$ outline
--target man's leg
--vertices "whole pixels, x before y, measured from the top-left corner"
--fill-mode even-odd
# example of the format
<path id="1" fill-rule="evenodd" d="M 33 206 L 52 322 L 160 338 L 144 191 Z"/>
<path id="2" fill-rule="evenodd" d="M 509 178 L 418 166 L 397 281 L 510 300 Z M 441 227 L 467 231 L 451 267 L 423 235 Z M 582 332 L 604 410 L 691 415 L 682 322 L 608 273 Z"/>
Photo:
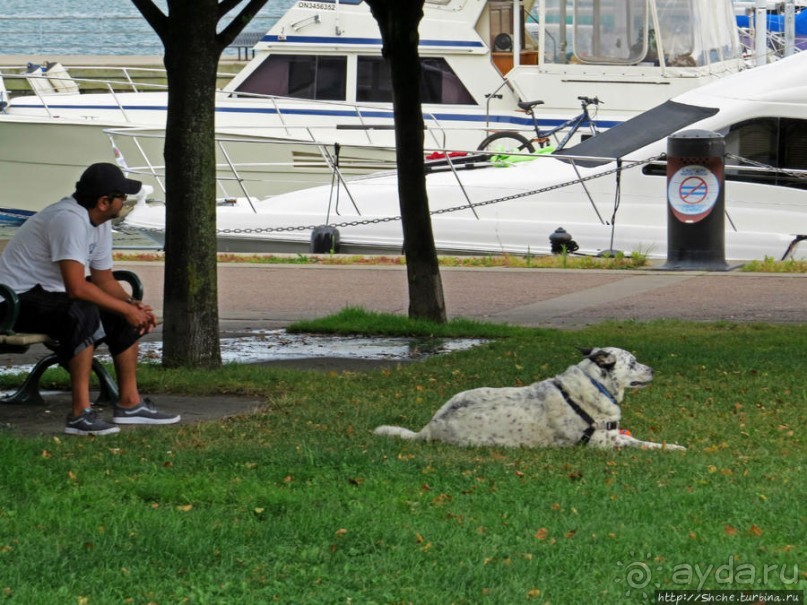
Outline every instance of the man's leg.
<path id="1" fill-rule="evenodd" d="M 87 346 L 69 360 L 66 364 L 71 376 L 72 406 L 72 414 L 67 417 L 65 433 L 75 435 L 104 435 L 116 433 L 120 431 L 119 427 L 110 424 L 101 419 L 91 405 L 90 400 L 90 379 L 94 354 L 94 346 Z"/>
<path id="2" fill-rule="evenodd" d="M 103 336 L 98 310 L 94 305 L 82 301 L 69 299 L 64 292 L 47 292 L 38 286 L 27 292 L 19 294 L 20 312 L 15 327 L 16 331 L 44 332 L 58 341 L 57 354 L 71 376 L 72 412 L 67 418 L 65 433 L 77 435 L 103 435 L 118 432 L 119 428 L 103 421 L 91 407 L 90 398 L 90 381 L 95 345 Z"/>
<path id="3" fill-rule="evenodd" d="M 90 380 L 94 351 L 94 347 L 89 346 L 70 359 L 67 365 L 71 378 L 72 406 L 72 413 L 73 417 L 78 417 L 87 409 L 91 407 L 90 398 Z"/>
<path id="4" fill-rule="evenodd" d="M 136 342 L 128 348 L 114 356 L 113 354 L 113 361 L 117 378 L 119 391 L 119 407 L 131 407 L 140 403 L 141 399 L 137 385 L 137 379 L 138 343 Z"/>
<path id="5" fill-rule="evenodd" d="M 102 319 L 107 336 L 106 341 L 113 359 L 119 388 L 119 402 L 115 407 L 112 421 L 118 424 L 172 424 L 180 421 L 180 415 L 159 412 L 150 400 L 141 398 L 137 384 L 137 367 L 139 348 L 138 344 L 139 334 L 120 317 L 102 313 Z"/>

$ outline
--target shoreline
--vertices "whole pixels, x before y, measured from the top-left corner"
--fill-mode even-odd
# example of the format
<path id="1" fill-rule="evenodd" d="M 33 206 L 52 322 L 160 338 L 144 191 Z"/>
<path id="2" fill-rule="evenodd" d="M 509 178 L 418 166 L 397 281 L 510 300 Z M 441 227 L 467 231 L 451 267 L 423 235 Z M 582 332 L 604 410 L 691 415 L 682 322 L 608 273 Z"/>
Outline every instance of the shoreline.
<path id="1" fill-rule="evenodd" d="M 163 55 L 90 55 L 86 54 L 66 55 L 59 54 L 49 55 L 42 53 L 33 53 L 29 55 L 11 54 L 0 54 L 0 67 L 24 67 L 29 63 L 59 62 L 66 67 L 150 67 L 164 69 Z M 220 65 L 241 67 L 249 61 L 233 56 L 222 56 L 219 61 Z"/>

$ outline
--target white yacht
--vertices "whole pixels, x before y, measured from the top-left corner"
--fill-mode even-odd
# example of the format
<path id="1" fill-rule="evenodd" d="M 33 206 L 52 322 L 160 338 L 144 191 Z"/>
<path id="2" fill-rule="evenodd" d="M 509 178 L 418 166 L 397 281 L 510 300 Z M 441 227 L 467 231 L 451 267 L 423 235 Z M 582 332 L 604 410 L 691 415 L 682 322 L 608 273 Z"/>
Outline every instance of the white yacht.
<path id="1" fill-rule="evenodd" d="M 604 129 L 680 93 L 743 68 L 731 0 L 426 0 L 420 30 L 423 108 L 427 128 L 426 147 L 434 149 L 474 149 L 490 130 L 531 128 L 531 121 L 517 109 L 518 101 L 544 100 L 538 115 L 543 127 L 553 126 L 579 112 L 578 95 L 597 96 L 604 102 L 596 119 Z M 375 21 L 363 0 L 298 0 L 256 44 L 253 58 L 217 96 L 216 132 L 229 143 L 219 151 L 220 174 L 237 165 L 240 180 L 255 181 L 251 192 L 265 196 L 332 180 L 338 145 L 340 174 L 348 176 L 388 167 L 393 158 L 394 138 L 388 68 L 381 55 L 381 39 Z M 1 77 L 26 78 L 35 94 L 8 98 L 0 82 L 0 183 L 0 206 L 36 210 L 59 197 L 88 163 L 110 159 L 113 146 L 123 165 L 149 168 L 155 175 L 142 177 L 159 192 L 167 92 L 132 87 L 130 92 L 82 93 L 85 83 L 72 78 L 62 65 L 44 65 Z M 138 136 L 117 136 L 112 144 L 104 129 L 136 126 Z M 263 145 L 238 145 L 239 137 L 263 139 Z M 241 188 L 223 184 L 222 195 L 237 195 Z"/>
<path id="2" fill-rule="evenodd" d="M 436 246 L 441 254 L 539 254 L 551 252 L 551 235 L 561 228 L 570 235 L 579 254 L 597 255 L 606 252 L 642 253 L 652 258 L 664 258 L 667 253 L 668 210 L 667 137 L 683 131 L 702 130 L 722 135 L 725 141 L 725 258 L 731 260 L 807 258 L 807 190 L 807 53 L 800 53 L 771 64 L 750 69 L 683 94 L 556 155 L 500 158 L 482 155 L 459 159 L 455 166 L 444 165 L 427 176 L 427 189 Z M 221 250 L 311 251 L 312 233 L 330 227 L 329 241 L 339 242 L 338 252 L 399 253 L 404 249 L 395 173 L 354 179 L 343 186 L 322 186 L 263 199 L 243 198 L 228 200 L 218 207 L 219 246 Z M 164 205 L 140 202 L 125 222 L 160 241 L 164 227 Z M 720 185 L 713 173 L 713 181 L 702 179 L 709 196 L 716 196 Z"/>

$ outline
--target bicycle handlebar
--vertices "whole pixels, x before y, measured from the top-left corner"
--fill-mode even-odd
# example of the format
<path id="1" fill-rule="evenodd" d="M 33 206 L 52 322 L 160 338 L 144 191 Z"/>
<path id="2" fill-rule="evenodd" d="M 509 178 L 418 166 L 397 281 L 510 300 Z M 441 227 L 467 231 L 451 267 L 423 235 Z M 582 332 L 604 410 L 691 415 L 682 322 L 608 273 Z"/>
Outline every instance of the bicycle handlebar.
<path id="1" fill-rule="evenodd" d="M 604 102 L 600 100 L 596 96 L 592 98 L 585 96 L 578 96 L 577 98 L 581 101 L 581 105 L 585 108 L 589 105 L 595 105 L 604 104 Z"/>

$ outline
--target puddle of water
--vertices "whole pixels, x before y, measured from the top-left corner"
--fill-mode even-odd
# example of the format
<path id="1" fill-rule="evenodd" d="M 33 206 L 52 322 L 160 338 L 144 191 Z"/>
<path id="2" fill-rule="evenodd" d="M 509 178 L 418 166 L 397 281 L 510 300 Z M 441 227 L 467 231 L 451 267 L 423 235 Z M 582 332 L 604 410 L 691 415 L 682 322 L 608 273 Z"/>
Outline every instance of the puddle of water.
<path id="1" fill-rule="evenodd" d="M 245 331 L 243 336 L 221 338 L 222 362 L 252 363 L 313 358 L 332 358 L 412 361 L 435 355 L 470 349 L 487 341 L 483 339 L 417 339 L 401 337 L 368 337 L 298 334 L 291 334 L 282 329 Z M 160 363 L 162 342 L 158 341 L 144 341 L 140 343 L 140 361 Z M 0 368 L 0 374 L 16 373 L 30 370 L 34 365 L 16 365 Z M 110 357 L 104 354 L 102 349 L 99 359 L 103 361 L 111 361 Z"/>
<path id="2" fill-rule="evenodd" d="M 269 361 L 314 358 L 340 358 L 382 360 L 415 360 L 434 355 L 469 349 L 486 341 L 482 339 L 417 339 L 401 337 L 369 337 L 299 334 L 291 334 L 282 329 L 249 331 L 242 337 L 221 339 L 222 362 L 256 363 Z M 159 360 L 161 353 L 161 342 L 142 342 L 141 347 L 141 357 Z"/>

